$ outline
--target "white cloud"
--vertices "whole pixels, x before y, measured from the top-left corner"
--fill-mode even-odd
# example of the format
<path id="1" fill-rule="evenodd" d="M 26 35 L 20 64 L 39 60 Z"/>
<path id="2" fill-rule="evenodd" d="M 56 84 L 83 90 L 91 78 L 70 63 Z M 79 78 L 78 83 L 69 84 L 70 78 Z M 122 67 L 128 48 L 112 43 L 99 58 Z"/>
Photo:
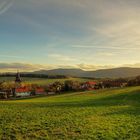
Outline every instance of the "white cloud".
<path id="1" fill-rule="evenodd" d="M 25 71 L 31 71 L 43 69 L 51 68 L 51 66 L 45 66 L 37 64 L 33 64 L 19 63 L 0 63 L 0 72 L 14 72 L 18 70 L 22 72 Z"/>
<path id="2" fill-rule="evenodd" d="M 95 70 L 102 69 L 115 68 L 115 66 L 111 65 L 100 65 L 86 64 L 78 64 L 77 67 L 84 70 L 90 71 Z"/>
<path id="3" fill-rule="evenodd" d="M 12 55 L 6 55 L 0 54 L 0 57 L 3 58 L 26 58 L 22 56 Z"/>
<path id="4" fill-rule="evenodd" d="M 4 13 L 9 10 L 10 7 L 14 4 L 14 0 L 7 0 L 0 2 L 0 15 Z"/>
<path id="5" fill-rule="evenodd" d="M 125 67 L 140 68 L 140 63 L 132 64 L 125 64 L 116 66 L 114 65 L 100 65 L 86 64 L 82 63 L 82 64 L 71 65 L 65 64 L 67 65 L 49 65 L 51 64 L 47 65 L 34 64 L 20 63 L 0 63 L 0 72 L 16 72 L 18 70 L 21 72 L 30 72 L 40 70 L 47 70 L 59 68 L 72 69 L 70 68 L 82 69 L 88 71 L 92 71 L 102 69 L 107 69 L 121 67 Z"/>
<path id="6" fill-rule="evenodd" d="M 53 59 L 56 59 L 57 62 L 58 60 L 61 61 L 66 61 L 67 62 L 72 61 L 76 61 L 76 59 L 71 57 L 59 54 L 49 54 L 48 56 Z"/>
<path id="7" fill-rule="evenodd" d="M 122 66 L 126 67 L 139 68 L 140 68 L 140 63 L 135 63 L 137 64 L 125 64 Z"/>
<path id="8" fill-rule="evenodd" d="M 103 56 L 101 57 L 106 57 L 107 56 L 108 57 L 117 55 L 115 53 L 107 52 L 100 52 L 96 55 L 99 55 L 99 57 Z"/>

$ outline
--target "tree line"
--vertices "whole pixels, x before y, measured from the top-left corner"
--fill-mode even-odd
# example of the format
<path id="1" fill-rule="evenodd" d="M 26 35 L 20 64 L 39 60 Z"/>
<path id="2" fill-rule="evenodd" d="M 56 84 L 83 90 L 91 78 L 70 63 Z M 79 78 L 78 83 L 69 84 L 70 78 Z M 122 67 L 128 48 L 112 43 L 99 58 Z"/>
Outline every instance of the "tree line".
<path id="1" fill-rule="evenodd" d="M 31 74 L 27 73 L 29 74 L 21 73 L 20 76 L 22 77 L 35 78 L 41 78 L 54 79 L 63 79 L 68 78 L 68 76 L 62 75 L 53 75 L 39 74 Z M 2 73 L 1 72 L 0 77 L 14 77 L 17 75 L 14 73 Z"/>

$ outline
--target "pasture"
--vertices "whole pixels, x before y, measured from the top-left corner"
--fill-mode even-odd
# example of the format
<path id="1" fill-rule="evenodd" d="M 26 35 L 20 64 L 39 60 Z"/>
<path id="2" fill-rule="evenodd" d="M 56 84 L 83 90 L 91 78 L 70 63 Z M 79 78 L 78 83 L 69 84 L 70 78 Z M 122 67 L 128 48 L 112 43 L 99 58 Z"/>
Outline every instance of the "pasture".
<path id="1" fill-rule="evenodd" d="M 60 95 L 27 99 L 16 100 L 6 101 L 0 101 L 0 139 L 5 140 L 33 140 L 64 140 L 70 140 L 68 139 L 80 140 L 78 139 L 87 140 L 85 139 L 92 140 L 140 140 L 140 87 L 130 87 L 132 88 L 114 89 L 100 90 L 96 91 L 72 93 Z"/>
<path id="2" fill-rule="evenodd" d="M 82 82 L 91 81 L 91 79 L 81 78 L 72 78 L 58 79 L 54 79 L 40 78 L 35 78 L 21 77 L 22 81 L 22 83 L 28 84 L 32 84 L 45 85 L 53 83 L 57 81 L 63 83 L 65 82 L 63 81 L 69 80 Z M 13 82 L 15 79 L 15 77 L 0 77 L 0 82 L 4 81 L 9 82 Z"/>

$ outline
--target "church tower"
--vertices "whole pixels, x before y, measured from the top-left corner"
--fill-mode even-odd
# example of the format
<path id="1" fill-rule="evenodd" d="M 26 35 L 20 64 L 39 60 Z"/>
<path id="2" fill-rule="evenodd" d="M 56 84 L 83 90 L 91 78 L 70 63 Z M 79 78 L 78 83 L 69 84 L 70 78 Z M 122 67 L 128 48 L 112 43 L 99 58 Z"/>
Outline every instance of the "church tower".
<path id="1" fill-rule="evenodd" d="M 21 73 L 17 72 L 15 81 L 16 87 L 21 86 L 21 82 L 22 82 L 20 75 L 20 74 Z"/>

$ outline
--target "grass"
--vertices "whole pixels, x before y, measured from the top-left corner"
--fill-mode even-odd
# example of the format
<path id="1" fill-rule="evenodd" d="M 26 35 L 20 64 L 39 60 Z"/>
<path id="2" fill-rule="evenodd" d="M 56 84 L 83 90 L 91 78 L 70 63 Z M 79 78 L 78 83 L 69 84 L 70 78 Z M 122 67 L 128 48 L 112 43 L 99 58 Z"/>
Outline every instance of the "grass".
<path id="1" fill-rule="evenodd" d="M 104 90 L 85 92 L 72 93 L 68 94 L 54 96 L 29 99 L 9 101 L 0 101 L 0 139 L 5 140 L 18 140 L 22 139 L 27 140 L 48 140 L 46 139 L 55 140 L 67 140 L 71 139 L 78 140 L 84 140 L 88 139 L 95 140 L 140 140 L 140 87 L 130 87 L 132 88 L 116 89 Z"/>
<path id="2" fill-rule="evenodd" d="M 64 83 L 64 81 L 69 80 L 77 81 L 81 82 L 92 81 L 90 79 L 82 78 L 73 78 L 59 79 L 54 79 L 40 78 L 24 78 L 26 77 L 22 78 L 23 83 L 28 84 L 34 84 L 45 85 L 53 83 L 57 81 L 60 81 L 58 82 Z M 11 82 L 15 80 L 15 77 L 0 77 L 0 82 L 4 81 Z"/>

